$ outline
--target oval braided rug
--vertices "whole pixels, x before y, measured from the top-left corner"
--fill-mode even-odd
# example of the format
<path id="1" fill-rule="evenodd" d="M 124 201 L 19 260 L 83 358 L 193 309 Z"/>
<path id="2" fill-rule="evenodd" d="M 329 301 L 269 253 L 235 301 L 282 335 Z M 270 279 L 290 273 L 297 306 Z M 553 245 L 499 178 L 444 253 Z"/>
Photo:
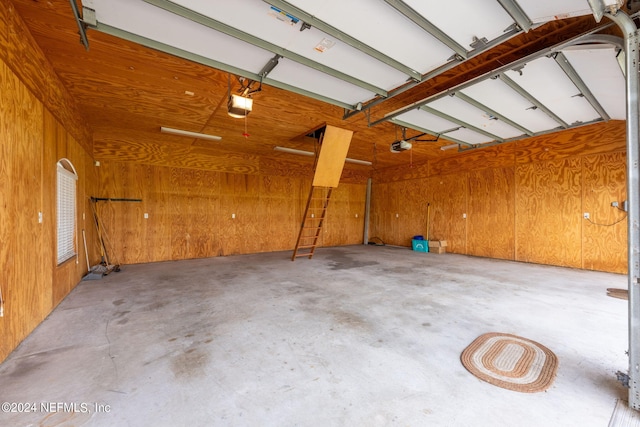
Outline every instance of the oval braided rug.
<path id="1" fill-rule="evenodd" d="M 555 378 L 558 366 L 558 360 L 555 354 L 543 345 L 528 339 L 509 334 L 497 333 L 486 333 L 475 339 L 462 353 L 461 358 L 462 363 L 469 372 L 488 383 L 510 390 L 530 393 L 543 391 L 550 387 Z"/>

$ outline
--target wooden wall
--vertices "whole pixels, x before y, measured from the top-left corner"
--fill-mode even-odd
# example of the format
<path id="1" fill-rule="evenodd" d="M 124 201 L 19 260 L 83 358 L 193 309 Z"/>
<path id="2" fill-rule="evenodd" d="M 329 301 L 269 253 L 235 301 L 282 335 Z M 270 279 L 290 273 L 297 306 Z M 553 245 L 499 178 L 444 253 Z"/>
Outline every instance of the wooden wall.
<path id="1" fill-rule="evenodd" d="M 39 49 L 10 5 L 0 0 L 0 136 L 0 247 L 0 287 L 4 300 L 4 316 L 0 318 L 0 362 L 4 359 L 49 313 L 79 281 L 87 270 L 86 259 L 82 244 L 78 245 L 78 258 L 56 266 L 56 164 L 59 159 L 68 158 L 78 171 L 78 220 L 76 233 L 81 243 L 81 232 L 85 225 L 81 219 L 88 206 L 85 195 L 96 182 L 96 177 L 88 167 L 93 162 L 87 150 L 92 142 L 85 137 L 90 134 L 77 115 L 76 109 Z M 93 252 L 90 257 L 95 261 L 98 253 Z M 59 118 L 66 120 L 63 125 Z M 76 137 L 83 138 L 79 143 Z"/>
<path id="2" fill-rule="evenodd" d="M 610 206 L 616 200 L 621 206 L 626 197 L 625 122 L 608 122 L 492 147 L 451 154 L 443 153 L 441 158 L 410 168 L 391 168 L 375 172 L 372 193 L 373 212 L 369 235 L 379 237 L 388 244 L 410 246 L 412 236 L 426 233 L 427 202 L 431 205 L 430 239 L 448 240 L 448 252 L 520 261 L 623 273 L 627 271 L 627 224 L 625 212 Z M 590 221 L 583 218 L 584 212 L 590 213 Z"/>
<path id="3" fill-rule="evenodd" d="M 116 262 L 125 264 L 263 252 L 293 250 L 311 183 L 311 176 L 252 175 L 132 163 L 103 161 L 96 169 L 99 177 L 95 197 L 141 199 L 142 202 L 103 201 L 97 203 L 97 211 L 107 237 L 107 253 Z M 346 245 L 362 243 L 366 187 L 365 183 L 341 183 L 333 193 L 321 241 L 322 246 Z"/>

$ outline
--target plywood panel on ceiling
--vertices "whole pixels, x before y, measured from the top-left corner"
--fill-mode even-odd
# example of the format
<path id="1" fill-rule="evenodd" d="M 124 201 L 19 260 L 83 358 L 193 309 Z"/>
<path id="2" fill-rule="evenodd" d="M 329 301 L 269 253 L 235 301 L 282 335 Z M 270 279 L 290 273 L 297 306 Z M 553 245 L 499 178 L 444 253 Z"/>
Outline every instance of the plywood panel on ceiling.
<path id="1" fill-rule="evenodd" d="M 628 225 L 627 214 L 622 210 L 623 201 L 627 199 L 626 188 L 626 158 L 625 153 L 618 152 L 584 157 L 582 161 L 582 169 L 583 183 L 582 192 L 583 202 L 582 207 L 584 212 L 589 212 L 591 221 L 585 220 L 581 221 L 583 233 L 583 268 L 621 273 L 627 273 L 627 229 Z M 611 206 L 612 202 L 618 202 L 618 208 Z"/>
<path id="2" fill-rule="evenodd" d="M 518 165 L 516 169 L 516 234 L 517 238 L 516 259 L 521 261 L 581 268 L 581 162 L 578 157 L 558 160 Z"/>
<path id="3" fill-rule="evenodd" d="M 514 259 L 515 247 L 514 249 L 515 233 L 514 226 L 515 200 L 514 167 L 498 168 L 473 171 L 468 174 L 468 213 L 467 217 L 468 237 L 468 254 L 503 259 Z"/>
<path id="4" fill-rule="evenodd" d="M 461 173 L 432 177 L 426 180 L 429 191 L 430 215 L 430 240 L 447 240 L 447 252 L 460 253 L 466 253 L 466 219 L 462 216 L 467 213 L 467 190 L 468 178 L 467 173 Z"/>
<path id="5" fill-rule="evenodd" d="M 324 133 L 313 182 L 313 186 L 330 187 L 334 188 L 338 186 L 353 133 L 352 131 L 327 125 Z"/>

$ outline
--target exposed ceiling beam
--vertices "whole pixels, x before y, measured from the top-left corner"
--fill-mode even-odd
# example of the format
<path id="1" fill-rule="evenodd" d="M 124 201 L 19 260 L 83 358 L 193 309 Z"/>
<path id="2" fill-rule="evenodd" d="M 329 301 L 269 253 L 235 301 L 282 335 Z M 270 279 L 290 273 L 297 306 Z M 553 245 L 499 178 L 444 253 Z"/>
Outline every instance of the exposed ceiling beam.
<path id="1" fill-rule="evenodd" d="M 298 8 L 282 0 L 262 0 L 267 3 L 284 11 L 285 11 L 315 28 L 349 45 L 407 75 L 415 81 L 422 81 L 422 74 L 419 72 L 365 44 L 353 37 Z"/>
<path id="2" fill-rule="evenodd" d="M 514 0 L 498 0 L 498 1 L 504 9 L 512 18 L 523 31 L 528 32 L 532 28 L 533 24 L 531 20 L 527 15 L 521 8 Z"/>
<path id="3" fill-rule="evenodd" d="M 505 72 L 517 68 L 538 58 L 558 52 L 565 48 L 581 43 L 606 43 L 620 46 L 620 37 L 613 37 L 609 35 L 594 35 L 593 33 L 603 30 L 614 24 L 607 24 L 600 27 L 592 29 L 582 34 L 538 52 L 533 53 L 513 62 L 504 65 L 451 88 L 418 101 L 386 114 L 382 118 L 369 123 L 370 127 L 389 120 L 408 111 L 412 110 L 442 97 L 451 95 L 456 92 L 486 79 L 501 75 Z M 563 127 L 568 127 L 568 125 L 560 119 L 560 123 L 564 123 Z M 516 84 L 516 86 L 526 93 L 526 92 Z M 540 101 L 536 101 L 541 105 Z M 369 103 L 366 107 L 370 107 Z"/>
<path id="4" fill-rule="evenodd" d="M 463 59 L 467 59 L 468 55 L 468 51 L 461 45 L 421 15 L 401 0 L 385 0 L 385 2 L 409 19 L 424 30 L 426 31 L 453 50 L 458 55 Z"/>
<path id="5" fill-rule="evenodd" d="M 423 81 L 427 81 L 454 68 L 467 60 L 471 59 L 492 48 L 501 44 L 520 33 L 519 27 L 506 30 L 503 34 L 488 43 L 469 52 L 466 59 L 454 57 L 447 63 L 423 75 Z M 396 89 L 389 91 L 386 98 L 379 97 L 365 104 L 361 110 L 352 110 L 345 112 L 343 119 L 347 119 L 363 111 L 365 111 L 387 100 L 403 93 L 422 83 L 413 80 Z"/>
<path id="6" fill-rule="evenodd" d="M 610 116 L 608 114 L 588 87 L 575 69 L 570 63 L 567 58 L 561 51 L 552 56 L 557 64 L 561 67 L 564 72 L 578 89 L 583 97 L 584 96 L 591 105 L 602 118 L 602 119 L 606 121 L 610 120 Z"/>
<path id="7" fill-rule="evenodd" d="M 276 45 L 206 16 L 167 0 L 143 0 L 147 3 L 187 19 L 245 42 L 301 64 L 329 75 L 341 80 L 362 88 L 383 97 L 387 97 L 387 91 L 383 89 L 347 74 L 326 66 L 303 56 L 287 50 Z"/>
<path id="8" fill-rule="evenodd" d="M 529 130 L 517 123 L 485 105 L 482 103 L 460 92 L 456 92 L 455 95 L 458 98 L 483 111 L 491 115 L 517 129 L 529 136 L 533 136 L 533 132 Z"/>

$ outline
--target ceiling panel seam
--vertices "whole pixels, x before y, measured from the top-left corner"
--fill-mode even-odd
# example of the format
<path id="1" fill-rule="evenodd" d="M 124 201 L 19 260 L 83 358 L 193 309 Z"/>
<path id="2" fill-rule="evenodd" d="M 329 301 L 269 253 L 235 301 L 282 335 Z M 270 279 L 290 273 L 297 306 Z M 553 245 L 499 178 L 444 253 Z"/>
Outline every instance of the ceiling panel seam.
<path id="1" fill-rule="evenodd" d="M 570 127 L 568 123 L 567 123 L 552 111 L 548 107 L 527 91 L 510 78 L 503 73 L 500 73 L 498 76 L 501 80 L 517 93 L 525 98 L 532 103 L 535 108 L 538 108 L 559 124 L 565 129 Z"/>
<path id="2" fill-rule="evenodd" d="M 488 42 L 488 44 L 476 48 L 468 53 L 468 57 L 464 59 L 455 56 L 447 63 L 427 73 L 422 76 L 422 81 L 427 81 L 442 74 L 490 49 L 495 47 L 503 43 L 513 37 L 521 33 L 521 29 L 515 23 L 513 28 L 505 30 L 507 31 L 497 38 Z M 350 110 L 346 111 L 342 119 L 345 120 L 361 112 L 365 112 L 375 106 L 407 91 L 422 83 L 413 80 L 400 87 L 389 91 L 387 98 L 378 98 L 368 102 L 359 110 Z"/>
<path id="3" fill-rule="evenodd" d="M 455 94 L 456 97 L 485 112 L 519 130 L 525 134 L 529 136 L 533 135 L 533 132 L 496 111 L 492 109 L 478 101 L 468 96 L 463 93 L 458 91 Z"/>
<path id="4" fill-rule="evenodd" d="M 469 53 L 466 49 L 437 27 L 402 1 L 398 0 L 385 0 L 386 3 L 427 32 L 446 45 L 456 53 L 462 59 L 467 59 Z"/>
<path id="5" fill-rule="evenodd" d="M 422 81 L 422 74 L 415 70 L 384 54 L 338 29 L 309 14 L 285 1 L 279 0 L 262 0 L 267 3 L 280 9 L 294 16 L 315 28 L 328 34 L 380 61 L 388 65 L 405 74 L 415 81 Z"/>
<path id="6" fill-rule="evenodd" d="M 262 39 L 232 27 L 226 24 L 182 6 L 166 0 L 142 0 L 147 3 L 165 10 L 176 15 L 205 26 L 213 30 L 219 31 L 230 36 L 288 59 L 352 84 L 379 95 L 380 96 L 387 97 L 387 91 L 369 83 L 295 53 Z"/>
<path id="7" fill-rule="evenodd" d="M 440 111 L 425 105 L 424 105 L 419 108 L 434 115 L 457 124 L 463 127 L 493 139 L 494 140 L 502 142 L 504 141 L 504 139 L 496 135 L 481 129 L 477 127 L 466 122 L 449 115 Z"/>
<path id="8" fill-rule="evenodd" d="M 261 78 L 259 74 L 210 59 L 175 47 L 104 24 L 98 22 L 96 26 L 91 28 L 103 33 L 136 43 L 165 53 L 213 68 L 258 81 L 262 80 L 263 83 L 284 90 L 302 95 L 343 108 L 353 108 L 353 106 L 344 102 L 334 99 L 271 79 L 267 78 Z"/>
<path id="9" fill-rule="evenodd" d="M 599 31 L 611 25 L 607 25 L 603 27 L 599 27 L 543 50 L 532 54 L 488 72 L 444 91 L 408 105 L 392 112 L 388 113 L 380 119 L 369 123 L 369 126 L 374 126 L 406 112 L 420 107 L 438 99 L 452 94 L 476 83 L 492 77 L 500 75 L 506 71 L 518 68 L 535 59 L 555 53 L 565 48 L 581 42 L 597 42 L 599 38 L 592 33 Z M 603 37 L 602 42 L 608 43 L 609 37 Z"/>
<path id="10" fill-rule="evenodd" d="M 610 120 L 610 117 L 588 87 L 575 69 L 570 63 L 566 57 L 561 51 L 552 56 L 555 61 L 574 84 L 580 92 L 580 95 L 584 96 L 591 105 L 602 118 L 602 119 L 606 121 Z"/>

